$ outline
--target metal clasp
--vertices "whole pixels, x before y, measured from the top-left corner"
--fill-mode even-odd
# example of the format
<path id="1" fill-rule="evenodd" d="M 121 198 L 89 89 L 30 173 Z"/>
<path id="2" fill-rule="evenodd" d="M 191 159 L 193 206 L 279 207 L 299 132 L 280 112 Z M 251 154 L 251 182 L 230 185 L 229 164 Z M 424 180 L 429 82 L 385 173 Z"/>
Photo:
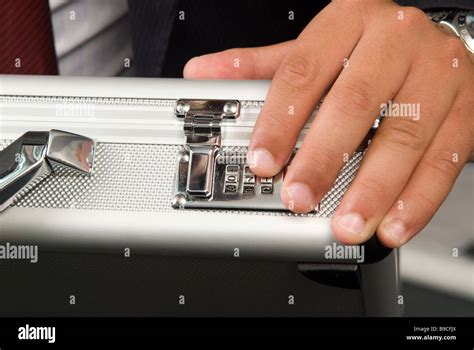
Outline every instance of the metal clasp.
<path id="1" fill-rule="evenodd" d="M 187 167 L 185 175 L 186 179 L 185 183 L 180 184 L 181 192 L 177 199 L 182 199 L 190 196 L 204 198 L 210 198 L 212 195 L 212 189 L 214 176 L 216 155 L 219 151 L 221 144 L 221 122 L 225 119 L 231 119 L 236 120 L 240 114 L 240 102 L 235 100 L 199 100 L 179 99 L 176 104 L 175 113 L 178 118 L 184 119 L 184 124 L 183 128 L 186 140 L 186 144 L 184 148 L 181 160 L 185 159 Z M 175 199 L 173 206 L 179 206 Z"/>
<path id="2" fill-rule="evenodd" d="M 27 132 L 0 152 L 0 212 L 6 209 L 15 199 L 19 198 L 25 194 L 51 173 L 63 167 L 81 173 L 90 174 L 92 169 L 94 150 L 94 140 L 79 135 L 57 130 L 52 130 L 48 132 Z"/>

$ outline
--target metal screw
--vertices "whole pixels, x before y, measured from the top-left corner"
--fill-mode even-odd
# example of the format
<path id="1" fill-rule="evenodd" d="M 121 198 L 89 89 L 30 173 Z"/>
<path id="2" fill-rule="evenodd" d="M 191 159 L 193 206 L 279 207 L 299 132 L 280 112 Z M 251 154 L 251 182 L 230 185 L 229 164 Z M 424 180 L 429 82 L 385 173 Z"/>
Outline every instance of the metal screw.
<path id="1" fill-rule="evenodd" d="M 179 153 L 179 158 L 178 156 L 179 162 L 185 163 L 188 163 L 189 161 L 189 154 L 187 152 L 183 151 Z"/>
<path id="2" fill-rule="evenodd" d="M 179 101 L 176 107 L 176 110 L 178 114 L 183 115 L 187 113 L 190 109 L 190 104 L 184 101 Z"/>
<path id="3" fill-rule="evenodd" d="M 232 115 L 236 113 L 238 108 L 238 106 L 236 102 L 234 101 L 230 102 L 228 102 L 224 105 L 223 109 L 225 114 Z"/>
<path id="4" fill-rule="evenodd" d="M 177 193 L 173 199 L 172 203 L 172 207 L 175 209 L 183 209 L 187 200 L 186 196 L 182 193 Z"/>

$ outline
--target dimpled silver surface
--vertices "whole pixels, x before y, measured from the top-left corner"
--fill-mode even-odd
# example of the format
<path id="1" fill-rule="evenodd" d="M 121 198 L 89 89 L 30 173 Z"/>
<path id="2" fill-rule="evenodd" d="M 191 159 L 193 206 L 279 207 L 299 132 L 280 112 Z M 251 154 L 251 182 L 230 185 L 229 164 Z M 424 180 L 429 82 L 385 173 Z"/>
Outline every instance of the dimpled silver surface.
<path id="1" fill-rule="evenodd" d="M 174 179 L 176 168 L 177 156 L 181 145 L 141 144 L 97 143 L 92 176 L 83 175 L 63 169 L 49 176 L 16 202 L 12 206 L 25 207 L 60 208 L 99 210 L 136 211 L 151 211 L 168 212 L 173 211 L 171 204 L 174 192 Z M 332 189 L 321 201 L 319 211 L 305 216 L 332 217 L 342 197 L 354 177 L 362 157 L 362 153 L 356 153 L 341 171 Z M 224 210 L 228 213 L 243 213 L 253 215 L 298 215 L 285 212 Z M 243 147 L 223 148 L 226 152 L 246 151 Z M 5 147 L 12 141 L 6 140 L 0 140 L 0 150 Z"/>

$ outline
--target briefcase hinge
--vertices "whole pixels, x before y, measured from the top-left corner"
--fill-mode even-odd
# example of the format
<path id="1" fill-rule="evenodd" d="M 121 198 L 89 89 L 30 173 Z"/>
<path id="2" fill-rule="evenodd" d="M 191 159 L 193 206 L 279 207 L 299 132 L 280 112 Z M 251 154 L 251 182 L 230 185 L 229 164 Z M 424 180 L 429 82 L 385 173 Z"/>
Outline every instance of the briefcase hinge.
<path id="1" fill-rule="evenodd" d="M 221 122 L 226 119 L 229 120 L 236 120 L 240 114 L 240 102 L 236 100 L 215 100 L 193 99 L 179 99 L 176 104 L 175 115 L 179 118 L 184 120 L 183 128 L 187 144 L 199 144 L 220 145 L 221 129 Z"/>

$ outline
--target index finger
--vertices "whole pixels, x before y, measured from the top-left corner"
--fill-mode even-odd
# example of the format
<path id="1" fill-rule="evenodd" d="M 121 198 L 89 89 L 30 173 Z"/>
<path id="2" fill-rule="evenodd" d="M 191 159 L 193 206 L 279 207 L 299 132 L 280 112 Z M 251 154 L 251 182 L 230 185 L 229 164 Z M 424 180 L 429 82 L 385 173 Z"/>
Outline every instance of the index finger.
<path id="1" fill-rule="evenodd" d="M 249 147 L 247 159 L 254 173 L 260 176 L 272 176 L 279 172 L 286 162 L 295 145 L 299 134 L 327 87 L 336 78 L 343 67 L 344 59 L 350 55 L 361 35 L 363 26 L 359 15 L 353 14 L 350 6 L 340 7 L 332 3 L 314 18 L 297 39 L 274 76 L 265 104 L 255 126 Z M 343 20 L 345 25 L 337 26 Z"/>

